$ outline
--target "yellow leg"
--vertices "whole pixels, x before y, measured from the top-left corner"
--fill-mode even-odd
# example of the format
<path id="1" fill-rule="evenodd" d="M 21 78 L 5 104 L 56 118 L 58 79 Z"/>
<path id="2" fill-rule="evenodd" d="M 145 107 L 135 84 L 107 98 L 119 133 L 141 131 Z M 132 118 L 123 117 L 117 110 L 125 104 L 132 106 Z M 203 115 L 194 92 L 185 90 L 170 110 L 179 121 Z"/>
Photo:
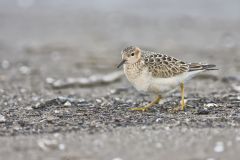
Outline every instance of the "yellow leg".
<path id="1" fill-rule="evenodd" d="M 180 108 L 179 106 L 172 109 L 170 111 L 174 113 L 178 112 L 180 110 L 184 110 L 185 108 L 184 95 L 184 84 L 183 81 L 180 85 L 181 93 L 181 104 Z"/>
<path id="2" fill-rule="evenodd" d="M 184 110 L 185 108 L 184 95 L 184 85 L 183 81 L 180 85 L 181 91 L 181 110 Z"/>
<path id="3" fill-rule="evenodd" d="M 136 111 L 145 111 L 154 105 L 158 103 L 159 103 L 159 102 L 161 98 L 161 96 L 157 96 L 155 100 L 154 100 L 150 103 L 147 105 L 143 107 L 132 108 L 129 110 Z"/>

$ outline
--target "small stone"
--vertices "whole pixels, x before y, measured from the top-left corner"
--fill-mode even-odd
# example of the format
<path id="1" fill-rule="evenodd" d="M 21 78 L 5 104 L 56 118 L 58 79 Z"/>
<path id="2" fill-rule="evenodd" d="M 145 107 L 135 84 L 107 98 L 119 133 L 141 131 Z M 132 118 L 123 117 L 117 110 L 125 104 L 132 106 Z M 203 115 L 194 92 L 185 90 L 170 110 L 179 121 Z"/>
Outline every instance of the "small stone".
<path id="1" fill-rule="evenodd" d="M 115 88 L 114 90 L 113 88 L 111 91 L 110 89 L 110 94 L 115 94 L 116 92 Z"/>
<path id="2" fill-rule="evenodd" d="M 214 149 L 215 152 L 220 153 L 224 151 L 224 143 L 221 141 L 220 141 L 216 143 Z"/>
<path id="3" fill-rule="evenodd" d="M 100 99 L 96 99 L 97 104 L 98 103 L 102 103 L 102 100 Z"/>
<path id="4" fill-rule="evenodd" d="M 25 93 L 26 91 L 26 89 L 22 88 L 20 90 L 21 93 Z"/>
<path id="5" fill-rule="evenodd" d="M 59 87 L 64 86 L 62 81 L 61 80 L 57 80 L 55 81 L 51 84 L 55 87 Z"/>
<path id="6" fill-rule="evenodd" d="M 38 101 L 39 99 L 39 97 L 35 96 L 33 96 L 32 99 L 34 101 Z"/>
<path id="7" fill-rule="evenodd" d="M 72 104 L 68 101 L 67 100 L 64 104 L 64 107 L 71 107 Z"/>
<path id="8" fill-rule="evenodd" d="M 218 105 L 214 103 L 207 103 L 209 104 L 205 104 L 204 106 L 209 108 L 214 107 L 218 107 Z"/>
<path id="9" fill-rule="evenodd" d="M 200 114 L 205 115 L 210 113 L 210 111 L 206 108 L 201 109 L 203 108 L 199 109 L 198 108 L 197 114 Z"/>
<path id="10" fill-rule="evenodd" d="M 18 125 L 14 125 L 13 128 L 13 129 L 17 131 L 21 129 L 22 128 Z"/>
<path id="11" fill-rule="evenodd" d="M 62 103 L 65 103 L 66 102 L 68 98 L 63 96 L 59 96 L 57 99 Z"/>
<path id="12" fill-rule="evenodd" d="M 1 123 L 6 121 L 6 118 L 2 115 L 0 113 L 0 123 Z"/>
<path id="13" fill-rule="evenodd" d="M 46 78 L 46 83 L 51 84 L 55 81 L 53 78 L 49 77 Z"/>
<path id="14" fill-rule="evenodd" d="M 42 104 L 38 102 L 34 107 L 36 109 L 40 107 L 41 105 Z"/>
<path id="15" fill-rule="evenodd" d="M 82 98 L 77 101 L 80 103 L 85 103 L 86 101 L 86 100 Z"/>
<path id="16" fill-rule="evenodd" d="M 213 158 L 208 158 L 205 160 L 216 160 Z"/>
<path id="17" fill-rule="evenodd" d="M 60 133 L 54 133 L 53 135 L 55 138 L 59 138 L 61 136 Z"/>
<path id="18" fill-rule="evenodd" d="M 19 69 L 19 71 L 23 74 L 29 74 L 30 72 L 30 68 L 26 66 L 21 66 Z"/>
<path id="19" fill-rule="evenodd" d="M 52 150 L 59 148 L 57 141 L 55 140 L 41 139 L 42 140 L 38 140 L 38 142 L 37 142 L 39 147 L 43 150 L 45 151 Z"/>
<path id="20" fill-rule="evenodd" d="M 10 65 L 9 61 L 5 60 L 3 60 L 1 64 L 1 65 L 3 69 L 7 69 L 11 66 Z"/>
<path id="21" fill-rule="evenodd" d="M 33 108 L 30 106 L 28 106 L 24 109 L 28 110 L 32 110 Z"/>
<path id="22" fill-rule="evenodd" d="M 116 157 L 111 160 L 123 160 L 123 159 L 119 157 Z"/>
<path id="23" fill-rule="evenodd" d="M 162 144 L 161 143 L 157 143 L 155 144 L 156 148 L 162 148 Z"/>
<path id="24" fill-rule="evenodd" d="M 167 131 L 171 129 L 170 128 L 169 126 L 165 126 L 167 127 L 163 127 L 165 128 L 163 129 Z"/>
<path id="25" fill-rule="evenodd" d="M 141 130 L 145 131 L 143 130 L 146 130 L 147 127 L 146 126 L 142 126 L 141 129 Z"/>
<path id="26" fill-rule="evenodd" d="M 120 101 L 120 98 L 116 97 L 115 100 L 116 101 Z"/>
<path id="27" fill-rule="evenodd" d="M 189 123 L 191 120 L 192 119 L 186 118 L 185 121 L 187 123 Z"/>
<path id="28" fill-rule="evenodd" d="M 240 85 L 236 84 L 232 84 L 232 87 L 235 91 L 240 92 Z"/>
<path id="29" fill-rule="evenodd" d="M 5 92 L 5 90 L 1 89 L 0 88 L 0 92 L 1 94 Z"/>
<path id="30" fill-rule="evenodd" d="M 59 144 L 58 146 L 59 150 L 65 150 L 65 145 L 63 144 Z"/>
<path id="31" fill-rule="evenodd" d="M 48 122 L 51 122 L 55 120 L 55 117 L 53 116 L 48 116 L 47 119 Z"/>
<path id="32" fill-rule="evenodd" d="M 161 122 L 162 120 L 162 118 L 158 118 L 157 117 L 156 122 Z"/>
<path id="33" fill-rule="evenodd" d="M 240 142 L 240 136 L 238 136 L 234 139 L 239 142 Z"/>
<path id="34" fill-rule="evenodd" d="M 61 112 L 58 110 L 54 110 L 55 115 L 56 114 L 59 114 Z"/>

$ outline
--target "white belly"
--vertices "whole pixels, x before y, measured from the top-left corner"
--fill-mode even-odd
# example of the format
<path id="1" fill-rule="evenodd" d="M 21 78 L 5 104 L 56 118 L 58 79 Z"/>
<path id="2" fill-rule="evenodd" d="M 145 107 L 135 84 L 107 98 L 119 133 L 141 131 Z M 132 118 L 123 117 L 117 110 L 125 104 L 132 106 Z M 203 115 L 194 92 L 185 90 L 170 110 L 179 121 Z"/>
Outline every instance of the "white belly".
<path id="1" fill-rule="evenodd" d="M 125 69 L 125 73 L 128 79 L 133 85 L 137 90 L 151 93 L 160 95 L 164 95 L 163 96 L 167 94 L 176 88 L 181 83 L 187 80 L 192 78 L 193 76 L 201 71 L 190 72 L 186 72 L 176 76 L 167 78 L 159 78 L 153 77 L 151 73 L 146 69 L 144 70 L 142 70 L 141 74 L 135 74 L 137 75 L 132 74 L 128 74 Z"/>
<path id="2" fill-rule="evenodd" d="M 140 73 L 142 74 L 136 75 L 138 76 L 132 77 L 127 75 L 128 80 L 130 81 L 137 90 L 147 92 L 150 84 L 151 84 L 152 78 L 152 77 L 148 71 L 146 70 L 148 69 L 144 70 Z"/>
<path id="3" fill-rule="evenodd" d="M 148 91 L 153 93 L 163 95 L 167 94 L 175 89 L 180 85 L 180 83 L 184 82 L 190 79 L 195 75 L 200 72 L 203 72 L 201 71 L 197 71 L 193 72 L 186 72 L 176 76 L 168 78 L 152 78 L 152 80 L 149 86 Z"/>

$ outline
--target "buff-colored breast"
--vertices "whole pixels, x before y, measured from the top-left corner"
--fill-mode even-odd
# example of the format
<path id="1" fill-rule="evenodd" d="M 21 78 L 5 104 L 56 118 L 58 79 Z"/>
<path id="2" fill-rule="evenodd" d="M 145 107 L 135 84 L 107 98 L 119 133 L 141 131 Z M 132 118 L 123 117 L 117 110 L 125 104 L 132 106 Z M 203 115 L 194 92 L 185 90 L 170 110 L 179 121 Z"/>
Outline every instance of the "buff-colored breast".
<path id="1" fill-rule="evenodd" d="M 145 66 L 143 62 L 140 61 L 134 64 L 125 64 L 124 67 L 124 72 L 127 78 L 136 89 L 140 91 L 144 91 L 147 92 L 150 84 L 151 82 L 152 77 L 150 72 L 149 72 L 147 67 Z"/>

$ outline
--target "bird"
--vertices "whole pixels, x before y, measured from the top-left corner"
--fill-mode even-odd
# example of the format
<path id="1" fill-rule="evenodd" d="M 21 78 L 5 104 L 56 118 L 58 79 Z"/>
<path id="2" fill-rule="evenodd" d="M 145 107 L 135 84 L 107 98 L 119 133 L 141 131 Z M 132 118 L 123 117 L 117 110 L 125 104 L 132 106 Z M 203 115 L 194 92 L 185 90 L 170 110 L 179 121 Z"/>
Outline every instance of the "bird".
<path id="1" fill-rule="evenodd" d="M 144 92 L 155 95 L 157 97 L 153 101 L 145 106 L 141 107 L 131 108 L 131 110 L 136 111 L 147 111 L 151 107 L 159 103 L 161 99 L 169 95 L 173 92 L 179 87 L 181 91 L 181 104 L 178 108 L 183 111 L 185 110 L 184 91 L 184 83 L 200 73 L 204 71 L 217 70 L 216 65 L 212 64 L 194 63 L 188 63 L 165 54 L 140 49 L 139 47 L 133 46 L 129 46 L 121 51 L 122 60 L 117 68 L 123 67 L 124 73 L 130 83 L 139 91 Z"/>

